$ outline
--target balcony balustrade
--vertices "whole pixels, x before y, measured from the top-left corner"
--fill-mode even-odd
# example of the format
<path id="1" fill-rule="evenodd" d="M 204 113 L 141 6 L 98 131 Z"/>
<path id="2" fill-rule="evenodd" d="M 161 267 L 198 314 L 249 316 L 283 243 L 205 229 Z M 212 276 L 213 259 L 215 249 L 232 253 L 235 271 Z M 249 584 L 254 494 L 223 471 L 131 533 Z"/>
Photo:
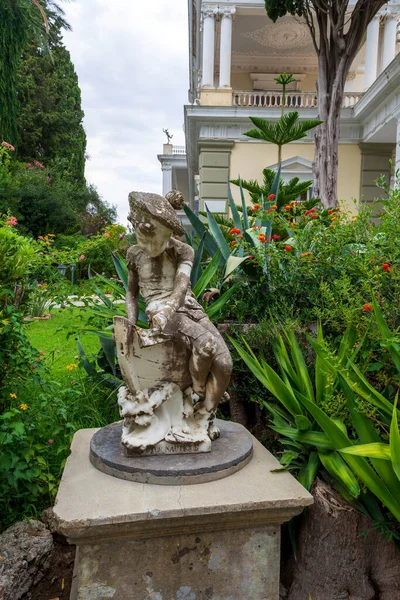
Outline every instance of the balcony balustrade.
<path id="1" fill-rule="evenodd" d="M 239 107 L 266 107 L 268 108 L 281 107 L 283 97 L 282 92 L 268 91 L 233 91 L 233 105 Z M 306 92 L 299 91 L 286 93 L 285 106 L 292 109 L 307 108 L 317 108 L 317 96 L 316 92 Z M 362 98 L 363 93 L 353 92 L 346 92 L 343 97 L 342 108 L 351 108 L 355 106 L 358 101 Z"/>
<path id="2" fill-rule="evenodd" d="M 181 146 L 173 145 L 172 152 L 173 155 L 185 155 L 186 153 L 186 148 L 185 146 Z"/>

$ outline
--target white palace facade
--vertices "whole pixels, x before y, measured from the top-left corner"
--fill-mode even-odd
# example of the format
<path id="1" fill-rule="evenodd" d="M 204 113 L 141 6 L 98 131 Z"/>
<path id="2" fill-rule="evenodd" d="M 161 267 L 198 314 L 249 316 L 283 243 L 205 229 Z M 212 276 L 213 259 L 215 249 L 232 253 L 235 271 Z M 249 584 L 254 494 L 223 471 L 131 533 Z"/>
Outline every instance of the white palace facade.
<path id="1" fill-rule="evenodd" d="M 316 82 L 317 78 L 317 58 L 307 26 L 298 18 L 287 16 L 274 23 L 267 17 L 263 0 L 189 0 L 189 72 L 190 77 L 189 104 L 184 107 L 184 121 L 186 148 L 166 144 L 159 158 L 163 173 L 163 194 L 176 187 L 182 191 L 191 206 L 203 208 L 205 203 L 213 212 L 224 213 L 227 209 L 227 180 L 240 176 L 244 179 L 260 179 L 264 167 L 276 167 L 277 158 L 275 146 L 247 138 L 243 134 L 252 127 L 249 116 L 257 116 L 273 120 L 280 117 L 282 96 L 280 87 L 274 81 L 281 72 L 293 73 L 296 81 L 289 89 L 287 97 L 288 110 L 298 110 L 301 119 L 317 118 Z M 364 41 L 348 75 L 341 114 L 339 157 L 339 199 L 347 206 L 353 205 L 352 200 L 370 202 L 380 193 L 373 182 L 382 172 L 389 179 L 394 175 L 390 160 L 400 169 L 400 35 L 399 30 L 400 0 L 392 0 L 385 5 L 370 24 Z M 296 176 L 303 180 L 312 179 L 312 164 L 314 153 L 313 132 L 303 140 L 286 146 L 283 150 L 282 178 L 289 179 Z M 238 200 L 238 190 L 232 185 L 234 196 Z"/>

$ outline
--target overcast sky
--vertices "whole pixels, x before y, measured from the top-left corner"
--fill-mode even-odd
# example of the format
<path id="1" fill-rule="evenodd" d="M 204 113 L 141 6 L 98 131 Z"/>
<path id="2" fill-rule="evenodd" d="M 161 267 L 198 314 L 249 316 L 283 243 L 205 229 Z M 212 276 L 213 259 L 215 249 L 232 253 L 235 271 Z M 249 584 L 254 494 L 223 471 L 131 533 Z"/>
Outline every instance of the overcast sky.
<path id="1" fill-rule="evenodd" d="M 136 0 L 76 0 L 62 5 L 73 31 L 65 33 L 64 40 L 76 69 L 82 93 L 82 107 L 85 113 L 84 125 L 87 135 L 87 152 L 91 159 L 86 162 L 86 177 L 89 183 L 94 184 L 103 198 L 112 204 L 117 205 L 120 222 L 125 225 L 128 211 L 127 195 L 132 190 L 161 192 L 161 165 L 157 159 L 166 138 L 161 129 L 168 128 L 174 135 L 173 144 L 184 145 L 183 120 L 183 105 L 187 103 L 188 75 L 188 43 L 187 0 L 151 0 L 147 2 Z"/>

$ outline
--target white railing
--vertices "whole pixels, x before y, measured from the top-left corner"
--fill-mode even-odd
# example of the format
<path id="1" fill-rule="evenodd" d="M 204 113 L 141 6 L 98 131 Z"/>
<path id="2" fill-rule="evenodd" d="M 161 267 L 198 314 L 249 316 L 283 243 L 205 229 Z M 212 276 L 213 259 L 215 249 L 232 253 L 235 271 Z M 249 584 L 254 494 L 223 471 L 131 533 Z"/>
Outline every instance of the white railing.
<path id="1" fill-rule="evenodd" d="M 245 107 L 264 107 L 268 108 L 281 107 L 282 103 L 282 93 L 273 91 L 233 91 L 233 105 Z M 314 92 L 299 92 L 287 92 L 285 102 L 285 106 L 292 109 L 305 108 L 317 108 L 317 94 Z M 345 92 L 342 104 L 342 108 L 353 107 L 360 100 L 363 95 L 362 93 Z"/>
<path id="2" fill-rule="evenodd" d="M 184 146 L 178 146 L 174 145 L 172 151 L 173 155 L 185 155 L 186 153 L 186 147 Z"/>

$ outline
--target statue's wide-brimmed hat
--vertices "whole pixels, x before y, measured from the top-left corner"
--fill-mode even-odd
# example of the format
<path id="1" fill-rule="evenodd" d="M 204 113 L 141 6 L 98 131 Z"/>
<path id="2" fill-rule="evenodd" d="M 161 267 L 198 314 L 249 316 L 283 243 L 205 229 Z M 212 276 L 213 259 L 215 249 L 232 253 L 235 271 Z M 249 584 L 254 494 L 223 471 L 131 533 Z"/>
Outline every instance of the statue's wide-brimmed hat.
<path id="1" fill-rule="evenodd" d="M 173 207 L 167 199 L 157 194 L 133 191 L 129 195 L 129 202 L 131 213 L 130 218 L 135 219 L 135 213 L 138 211 L 146 213 L 172 231 L 175 235 L 184 236 L 184 230 L 179 220 Z"/>

